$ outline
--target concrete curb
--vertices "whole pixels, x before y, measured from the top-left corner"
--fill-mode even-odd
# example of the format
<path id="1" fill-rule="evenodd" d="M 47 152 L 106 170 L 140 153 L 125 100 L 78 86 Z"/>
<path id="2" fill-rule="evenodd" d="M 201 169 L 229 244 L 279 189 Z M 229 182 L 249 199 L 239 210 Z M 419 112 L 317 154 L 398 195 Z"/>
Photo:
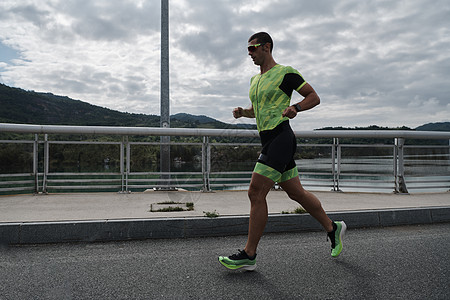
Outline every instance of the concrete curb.
<path id="1" fill-rule="evenodd" d="M 240 235 L 247 235 L 248 225 L 248 216 L 226 216 L 228 217 L 210 218 L 203 217 L 193 218 L 132 219 L 80 221 L 40 222 L 6 223 L 0 224 L 0 244 L 15 245 L 28 244 L 76 242 L 99 242 L 162 238 L 183 238 Z M 349 228 L 375 227 L 386 226 L 443 223 L 450 222 L 450 207 L 429 207 L 421 208 L 331 212 L 327 214 L 334 220 L 344 220 Z M 265 232 L 272 233 L 310 231 L 323 230 L 318 222 L 308 214 L 277 214 L 269 216 Z"/>

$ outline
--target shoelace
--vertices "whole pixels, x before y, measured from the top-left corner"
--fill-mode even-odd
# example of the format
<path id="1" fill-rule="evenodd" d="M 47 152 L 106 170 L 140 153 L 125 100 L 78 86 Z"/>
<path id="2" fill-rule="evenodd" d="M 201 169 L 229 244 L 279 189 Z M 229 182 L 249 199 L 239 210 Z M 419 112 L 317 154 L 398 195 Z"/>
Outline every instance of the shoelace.
<path id="1" fill-rule="evenodd" d="M 230 256 L 229 258 L 235 260 L 239 259 L 248 258 L 248 255 L 244 252 L 246 251 L 242 250 L 238 249 L 238 252 Z"/>

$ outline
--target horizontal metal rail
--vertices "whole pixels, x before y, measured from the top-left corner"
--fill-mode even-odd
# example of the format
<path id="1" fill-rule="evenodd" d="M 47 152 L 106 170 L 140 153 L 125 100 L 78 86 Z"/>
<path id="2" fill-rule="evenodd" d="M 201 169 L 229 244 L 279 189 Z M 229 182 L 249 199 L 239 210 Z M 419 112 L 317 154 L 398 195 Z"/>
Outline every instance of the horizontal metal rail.
<path id="1" fill-rule="evenodd" d="M 215 129 L 193 128 L 172 128 L 138 127 L 123 127 L 101 126 L 74 126 L 52 125 L 40 125 L 20 124 L 0 123 L 0 132 L 30 133 L 35 134 L 83 134 L 106 135 L 138 135 L 161 136 L 201 136 L 209 137 L 213 136 L 230 137 L 259 137 L 257 130 L 232 129 Z M 450 139 L 450 132 L 394 130 L 315 130 L 313 131 L 295 131 L 296 137 L 309 138 L 367 138 L 392 139 L 396 138 L 411 139 Z"/>
<path id="2" fill-rule="evenodd" d="M 145 188 L 174 186 L 200 188 L 208 192 L 212 187 L 229 188 L 249 184 L 252 170 L 242 171 L 221 169 L 221 161 L 212 161 L 214 153 L 225 147 L 234 147 L 239 154 L 241 147 L 260 147 L 259 143 L 231 143 L 209 142 L 209 137 L 238 137 L 259 138 L 257 130 L 231 129 L 167 128 L 133 127 L 36 125 L 0 123 L 0 133 L 22 133 L 35 134 L 35 140 L 0 140 L 0 144 L 28 144 L 34 146 L 32 151 L 33 163 L 32 170 L 22 170 L 18 173 L 10 173 L 0 174 L 0 193 L 22 191 L 47 192 L 53 190 L 100 190 L 117 189 L 121 192 L 129 192 L 133 189 L 141 190 Z M 450 189 L 450 145 L 405 145 L 405 140 L 450 140 L 450 132 L 440 132 L 392 130 L 317 130 L 315 131 L 295 131 L 296 138 L 330 138 L 334 143 L 320 144 L 298 144 L 300 152 L 319 147 L 331 155 L 310 166 L 304 166 L 302 160 L 298 161 L 302 181 L 306 186 L 328 188 L 336 191 L 356 188 L 392 190 L 399 193 L 409 192 L 407 188 L 419 190 L 437 188 Z M 68 146 L 107 145 L 115 145 L 118 157 L 113 157 L 119 162 L 119 167 L 109 172 L 76 172 L 50 171 L 50 157 L 55 144 Z M 201 154 L 201 171 L 161 172 L 136 170 L 131 162 L 133 149 L 142 146 L 159 146 L 163 144 L 178 147 L 199 147 Z M 122 142 L 100 141 L 49 140 L 47 135 L 66 135 L 70 134 L 123 136 Z M 184 136 L 203 137 L 203 142 L 137 142 L 128 140 L 129 136 Z M 356 148 L 365 149 L 386 149 L 389 154 L 360 158 L 347 158 L 345 152 Z M 392 144 L 339 144 L 339 138 L 354 138 L 392 139 Z M 442 174 L 408 174 L 412 168 L 433 167 L 428 164 L 431 159 L 444 170 Z M 441 152 L 429 154 L 411 154 L 405 151 L 420 151 L 421 148 Z M 353 170 L 355 166 L 362 168 L 377 167 L 363 172 Z M 44 134 L 44 140 L 38 136 Z"/>

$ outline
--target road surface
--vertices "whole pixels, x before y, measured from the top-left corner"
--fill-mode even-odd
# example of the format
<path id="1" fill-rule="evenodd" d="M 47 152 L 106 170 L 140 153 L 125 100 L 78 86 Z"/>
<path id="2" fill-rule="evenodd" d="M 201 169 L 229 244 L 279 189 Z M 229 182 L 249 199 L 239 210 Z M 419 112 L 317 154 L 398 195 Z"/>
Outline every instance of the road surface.
<path id="1" fill-rule="evenodd" d="M 291 234 L 266 234 L 261 241 L 257 259 L 257 268 L 255 272 L 229 271 L 217 262 L 217 255 L 228 255 L 243 247 L 246 237 L 240 236 L 213 238 L 152 240 L 104 243 L 33 245 L 31 246 L 0 247 L 0 299 L 206 299 L 450 299 L 450 223 L 436 225 L 406 226 L 349 230 L 344 243 L 344 251 L 337 260 L 330 257 L 329 245 L 324 232 L 307 232 Z"/>

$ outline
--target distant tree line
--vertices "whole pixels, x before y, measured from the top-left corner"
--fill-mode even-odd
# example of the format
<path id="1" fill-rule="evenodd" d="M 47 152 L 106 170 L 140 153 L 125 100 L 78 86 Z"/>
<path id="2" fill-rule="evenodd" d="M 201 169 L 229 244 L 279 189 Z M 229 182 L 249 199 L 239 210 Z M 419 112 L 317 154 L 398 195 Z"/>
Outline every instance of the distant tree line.
<path id="1" fill-rule="evenodd" d="M 49 93 L 40 93 L 9 87 L 0 83 L 0 122 L 9 123 L 97 126 L 133 126 L 160 127 L 160 116 L 153 115 L 135 114 L 120 112 Z M 119 147 L 115 145 L 65 145 L 51 144 L 50 168 L 57 171 L 66 168 L 83 172 L 106 168 L 112 170 L 119 168 Z M 234 164 L 237 168 L 246 165 L 238 162 L 254 162 L 259 155 L 260 147 L 239 146 L 214 146 L 212 153 L 213 167 L 219 170 Z M 0 143 L 0 173 L 8 173 L 14 170 L 31 169 L 33 160 L 32 153 L 32 145 Z M 256 129 L 255 125 L 245 124 L 227 124 L 206 116 L 196 116 L 182 113 L 171 116 L 171 127 L 180 128 L 252 129 Z M 159 146 L 150 146 L 133 146 L 130 161 L 133 170 L 157 170 L 159 166 Z M 302 146 L 296 154 L 296 159 L 324 157 L 331 156 L 331 147 L 318 147 L 313 144 L 331 144 L 333 139 L 327 138 L 304 139 L 299 137 L 298 144 L 311 144 L 310 146 Z M 171 158 L 178 163 L 197 163 L 201 154 L 201 147 L 190 145 L 175 145 L 171 147 Z M 64 140 L 79 141 L 122 141 L 124 136 L 70 135 L 48 135 L 52 141 Z M 343 147 L 343 156 L 375 155 L 385 155 L 388 151 L 380 147 L 360 148 Z M 340 144 L 384 144 L 391 145 L 395 142 L 391 139 L 353 138 L 340 138 Z M 236 144 L 259 143 L 259 138 L 225 137 L 210 137 L 209 143 L 232 143 Z M 368 127 L 345 128 L 341 127 L 327 127 L 319 130 L 415 130 L 407 127 L 389 128 L 372 125 Z M 30 134 L 0 133 L 0 140 L 34 140 L 34 135 Z M 406 140 L 406 145 L 448 145 L 448 140 Z M 441 130 L 450 131 L 450 122 L 426 124 L 417 128 L 419 130 Z M 160 138 L 155 136 L 130 136 L 127 140 L 135 142 L 159 142 Z M 171 137 L 171 142 L 202 143 L 203 137 Z M 43 158 L 43 147 L 40 143 L 39 158 Z M 43 135 L 38 138 L 43 142 Z"/>

